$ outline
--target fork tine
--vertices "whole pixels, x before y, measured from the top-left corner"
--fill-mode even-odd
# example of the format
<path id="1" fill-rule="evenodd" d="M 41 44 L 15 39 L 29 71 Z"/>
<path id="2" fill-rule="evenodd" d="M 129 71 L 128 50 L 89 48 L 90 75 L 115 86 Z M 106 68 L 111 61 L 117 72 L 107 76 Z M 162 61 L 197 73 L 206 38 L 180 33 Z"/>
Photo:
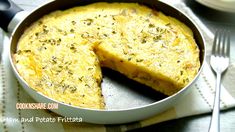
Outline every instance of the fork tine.
<path id="1" fill-rule="evenodd" d="M 227 31 L 227 42 L 226 49 L 225 53 L 226 51 L 225 56 L 230 57 L 230 33 L 231 32 Z"/>
<path id="2" fill-rule="evenodd" d="M 227 45 L 227 37 L 228 35 L 226 30 L 223 30 L 222 33 L 222 39 L 223 39 L 221 44 L 221 48 L 220 53 L 221 51 L 221 56 L 223 56 L 224 57 L 226 53 L 225 54 L 226 50 L 225 52 Z"/>
<path id="3" fill-rule="evenodd" d="M 218 39 L 217 50 L 217 54 L 215 55 L 222 56 L 223 56 L 223 53 L 225 41 L 225 37 L 224 30 L 219 30 L 218 33 L 218 37 L 219 41 Z"/>
<path id="4" fill-rule="evenodd" d="M 229 31 L 224 30 L 223 32 L 223 36 L 222 51 L 222 56 L 224 57 L 228 56 L 226 57 L 229 57 L 230 47 L 230 35 Z"/>
<path id="5" fill-rule="evenodd" d="M 216 54 L 217 48 L 216 49 L 217 46 L 218 41 L 217 43 L 218 39 L 219 41 L 218 37 L 218 32 L 217 30 L 214 37 L 214 41 L 212 47 L 212 54 Z"/>

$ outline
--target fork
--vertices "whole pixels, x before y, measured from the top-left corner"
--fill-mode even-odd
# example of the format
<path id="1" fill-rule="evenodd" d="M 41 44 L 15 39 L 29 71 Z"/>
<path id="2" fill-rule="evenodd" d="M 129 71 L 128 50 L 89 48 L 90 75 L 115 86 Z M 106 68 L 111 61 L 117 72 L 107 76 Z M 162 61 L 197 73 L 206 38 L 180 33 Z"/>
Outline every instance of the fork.
<path id="1" fill-rule="evenodd" d="M 220 110 L 220 100 L 221 82 L 221 77 L 223 72 L 227 69 L 229 65 L 230 47 L 230 35 L 229 31 L 223 30 L 217 30 L 215 34 L 215 36 L 212 49 L 212 54 L 210 60 L 210 64 L 213 70 L 215 71 L 216 75 L 216 90 L 215 94 L 214 103 L 212 114 L 211 122 L 210 123 L 209 132 L 219 132 L 220 130 L 220 116 L 219 118 Z"/>

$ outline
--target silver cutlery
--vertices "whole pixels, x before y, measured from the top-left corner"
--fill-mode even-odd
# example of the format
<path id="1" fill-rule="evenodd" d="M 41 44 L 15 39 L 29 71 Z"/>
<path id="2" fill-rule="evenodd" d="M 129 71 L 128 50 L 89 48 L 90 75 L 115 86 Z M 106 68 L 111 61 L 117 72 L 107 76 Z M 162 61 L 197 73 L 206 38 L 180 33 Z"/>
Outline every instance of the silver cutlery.
<path id="1" fill-rule="evenodd" d="M 215 95 L 214 104 L 213 108 L 211 121 L 210 123 L 209 132 L 219 132 L 220 130 L 220 100 L 221 82 L 221 77 L 223 72 L 227 69 L 229 65 L 230 47 L 230 35 L 229 31 L 225 30 L 220 30 L 216 31 L 212 49 L 212 54 L 210 60 L 210 64 L 212 68 L 215 72 L 216 74 L 216 78 Z"/>

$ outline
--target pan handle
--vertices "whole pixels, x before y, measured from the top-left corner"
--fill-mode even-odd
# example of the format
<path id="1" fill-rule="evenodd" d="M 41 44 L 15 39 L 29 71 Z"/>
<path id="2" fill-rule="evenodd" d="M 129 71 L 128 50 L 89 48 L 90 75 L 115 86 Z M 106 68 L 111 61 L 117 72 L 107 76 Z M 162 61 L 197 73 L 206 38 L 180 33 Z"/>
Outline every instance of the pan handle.
<path id="1" fill-rule="evenodd" d="M 0 0 L 0 17 L 1 21 L 0 22 L 0 26 L 4 31 L 9 32 L 9 28 L 8 27 L 11 22 L 16 14 L 21 11 L 23 11 L 23 10 L 10 0 Z"/>

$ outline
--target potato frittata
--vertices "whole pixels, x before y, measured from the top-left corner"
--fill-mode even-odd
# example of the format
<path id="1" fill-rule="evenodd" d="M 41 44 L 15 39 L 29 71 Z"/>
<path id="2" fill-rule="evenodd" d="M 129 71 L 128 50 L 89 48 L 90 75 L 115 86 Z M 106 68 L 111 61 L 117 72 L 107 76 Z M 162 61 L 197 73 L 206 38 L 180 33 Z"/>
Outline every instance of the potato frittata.
<path id="1" fill-rule="evenodd" d="M 100 85 L 102 78 L 101 67 L 107 67 L 120 72 L 130 78 L 147 85 L 167 95 L 171 95 L 178 91 L 189 83 L 196 75 L 200 67 L 199 54 L 199 50 L 194 40 L 192 31 L 185 25 L 174 18 L 167 16 L 160 12 L 151 9 L 145 6 L 134 3 L 107 3 L 101 2 L 83 6 L 76 7 L 62 11 L 55 11 L 43 17 L 31 25 L 24 33 L 19 41 L 17 51 L 14 56 L 17 69 L 19 73 L 32 88 L 53 99 L 76 106 L 88 108 L 103 109 L 105 107 Z"/>

